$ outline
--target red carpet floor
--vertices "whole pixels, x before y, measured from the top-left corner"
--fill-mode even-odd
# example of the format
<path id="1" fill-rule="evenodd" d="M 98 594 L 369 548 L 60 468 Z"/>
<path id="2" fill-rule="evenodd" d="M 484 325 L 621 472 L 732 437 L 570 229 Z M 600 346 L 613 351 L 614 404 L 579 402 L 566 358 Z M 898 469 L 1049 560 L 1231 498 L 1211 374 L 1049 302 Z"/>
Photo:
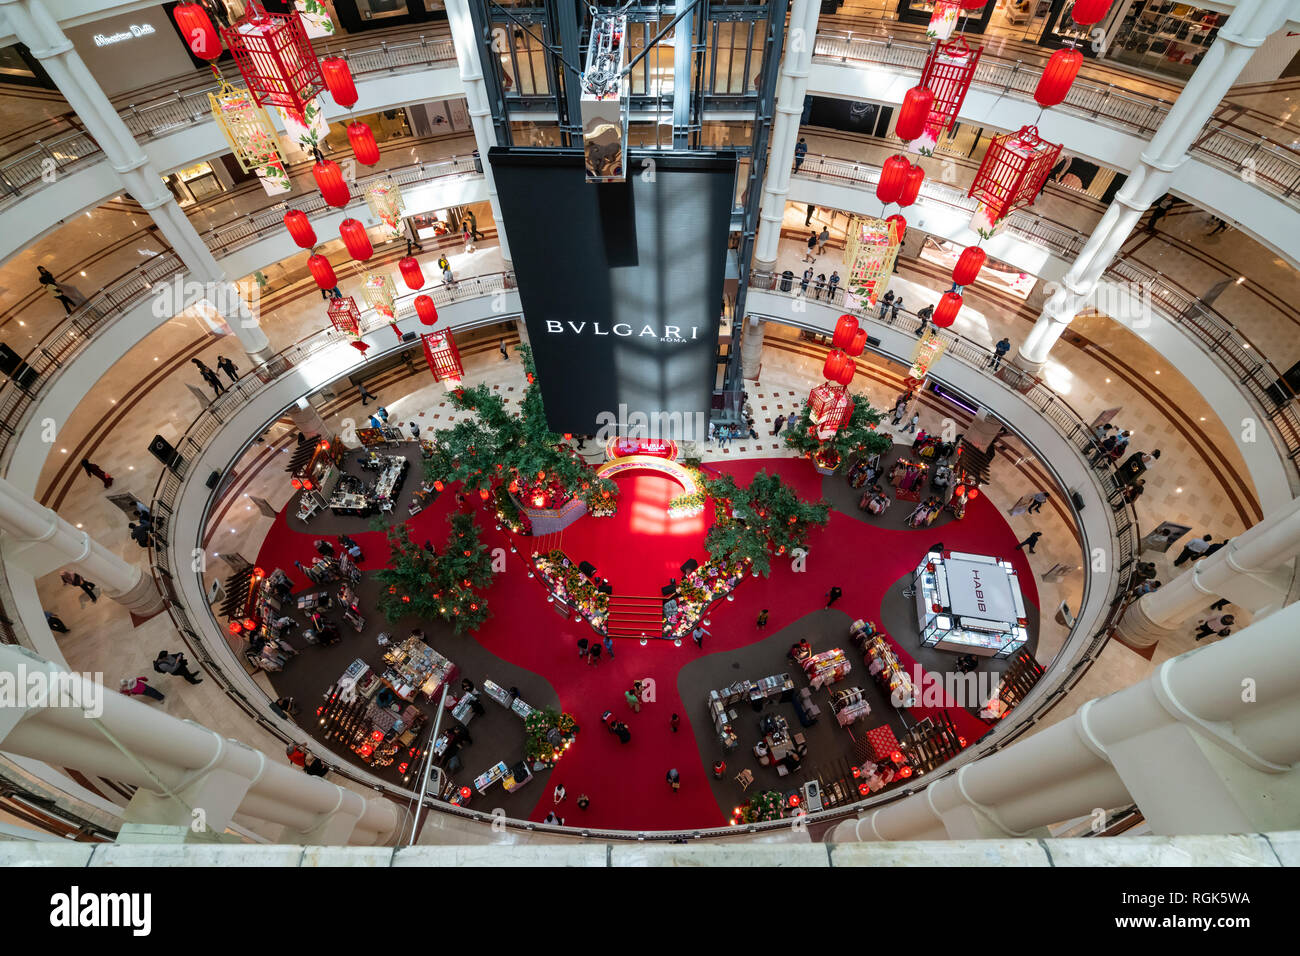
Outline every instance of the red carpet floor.
<path id="1" fill-rule="evenodd" d="M 651 472 L 622 473 L 613 479 L 619 486 L 620 507 L 614 516 L 607 518 L 584 517 L 562 532 L 557 544 L 575 561 L 588 560 L 597 565 L 597 572 L 608 579 L 616 594 L 636 596 L 656 596 L 670 578 L 681 578 L 680 566 L 692 556 L 702 563 L 707 557 L 703 541 L 713 521 L 711 501 L 702 514 L 694 517 L 669 518 L 667 508 L 672 498 L 684 493 L 684 488 L 670 477 Z"/>
<path id="2" fill-rule="evenodd" d="M 536 580 L 527 579 L 523 556 L 529 549 L 526 537 L 489 595 L 492 616 L 476 638 L 491 652 L 548 678 L 581 728 L 578 740 L 554 771 L 550 781 L 565 784 L 570 798 L 558 811 L 570 825 L 628 829 L 692 829 L 726 824 L 713 796 L 689 724 L 709 734 L 703 701 L 681 701 L 676 688 L 679 667 L 700 655 L 720 654 L 760 638 L 754 624 L 759 609 L 770 608 L 768 634 L 825 605 L 825 593 L 835 584 L 845 592 L 836 607 L 852 616 L 877 620 L 885 590 L 914 567 L 922 550 L 934 540 L 934 530 L 883 530 L 834 511 L 827 527 L 812 533 L 806 572 L 794 573 L 787 562 L 774 562 L 771 578 L 748 578 L 738 589 L 735 601 L 717 607 L 702 651 L 688 641 L 680 648 L 667 641 L 616 641 L 615 657 L 594 668 L 578 660 L 575 641 L 581 636 L 591 637 L 591 629 L 542 612 L 545 594 Z M 1022 553 L 1014 549 L 1018 538 L 986 495 L 969 505 L 966 520 L 945 525 L 941 537 L 948 548 L 1009 556 L 1019 572 L 1027 601 L 1039 603 L 1034 578 Z M 717 466 L 744 484 L 760 467 L 779 474 L 807 498 L 820 498 L 820 479 L 805 459 L 731 461 Z M 308 560 L 312 537 L 290 531 L 280 516 L 269 534 L 257 560 L 263 567 L 283 566 L 300 585 L 302 576 L 293 574 L 292 559 Z M 591 560 L 614 580 L 614 572 L 646 558 L 614 533 L 605 534 L 597 522 L 590 553 L 569 552 L 575 560 Z M 415 541 L 431 538 L 437 546 L 445 536 L 444 516 L 455 498 L 448 493 L 411 521 Z M 633 715 L 621 696 L 635 679 L 653 680 L 658 699 Z M 989 728 L 959 707 L 947 708 L 958 731 L 973 742 Z M 628 723 L 633 739 L 625 746 L 603 729 L 599 716 L 609 708 Z M 376 568 L 387 551 L 381 533 L 354 535 L 367 551 L 366 569 Z M 478 510 L 488 546 L 509 546 L 508 534 L 494 531 L 490 513 Z M 531 819 L 541 821 L 552 808 L 550 787 L 540 789 Z M 681 773 L 681 791 L 673 794 L 664 776 L 673 766 Z M 738 678 L 719 656 L 719 686 Z M 585 792 L 592 802 L 584 813 L 574 805 L 578 795 Z M 681 715 L 681 732 L 672 734 L 669 717 L 675 712 Z M 649 534 L 634 528 L 636 511 L 622 518 L 630 532 Z M 670 560 L 664 548 L 655 548 L 653 562 Z M 674 567 L 689 556 L 673 554 Z M 693 535 L 681 535 L 682 542 L 699 540 Z M 912 659 L 899 648 L 909 667 Z M 912 711 L 919 719 L 926 708 Z"/>

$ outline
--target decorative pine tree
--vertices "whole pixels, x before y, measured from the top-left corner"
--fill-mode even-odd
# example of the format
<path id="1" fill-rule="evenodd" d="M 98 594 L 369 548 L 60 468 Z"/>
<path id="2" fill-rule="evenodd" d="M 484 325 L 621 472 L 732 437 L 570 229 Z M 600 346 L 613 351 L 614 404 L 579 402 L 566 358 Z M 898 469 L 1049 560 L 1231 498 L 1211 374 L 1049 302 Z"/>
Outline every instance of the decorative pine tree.
<path id="1" fill-rule="evenodd" d="M 770 573 L 770 559 L 772 555 L 784 556 L 805 545 L 810 527 L 823 526 L 828 522 L 829 506 L 825 501 L 815 502 L 805 501 L 777 475 L 759 471 L 747 487 L 741 487 L 728 475 L 706 481 L 707 490 L 717 506 L 717 518 L 706 539 L 706 547 L 714 558 L 723 557 L 744 562 L 765 577 Z"/>
<path id="2" fill-rule="evenodd" d="M 805 455 L 817 458 L 830 466 L 832 461 L 837 465 L 852 458 L 887 452 L 894 444 L 891 437 L 876 429 L 886 416 L 872 406 L 865 395 L 857 394 L 852 396 L 855 405 L 849 420 L 841 425 L 832 437 L 823 441 L 817 438 L 808 404 L 803 406 L 796 422 L 791 423 L 785 433 L 785 441 L 788 447 Z"/>
<path id="3" fill-rule="evenodd" d="M 427 550 L 415 544 L 404 524 L 389 529 L 390 565 L 375 575 L 385 587 L 380 596 L 380 609 L 390 623 L 411 615 L 424 620 L 438 619 L 449 623 L 457 633 L 477 630 L 489 617 L 489 607 L 484 593 L 493 581 L 491 552 L 479 539 L 479 529 L 471 514 L 457 512 L 450 515 L 448 540 L 442 552 Z"/>

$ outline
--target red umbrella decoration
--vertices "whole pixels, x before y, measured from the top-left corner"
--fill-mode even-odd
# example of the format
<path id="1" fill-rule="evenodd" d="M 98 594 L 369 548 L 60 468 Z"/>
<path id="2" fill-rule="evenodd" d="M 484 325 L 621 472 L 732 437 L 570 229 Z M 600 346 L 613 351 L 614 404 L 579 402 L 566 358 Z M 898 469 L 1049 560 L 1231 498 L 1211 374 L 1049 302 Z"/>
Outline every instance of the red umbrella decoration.
<path id="1" fill-rule="evenodd" d="M 297 11 L 285 14 L 269 13 L 254 0 L 241 18 L 229 27 L 221 29 L 221 35 L 230 51 L 249 91 L 259 105 L 281 107 L 301 116 L 306 107 L 325 87 L 319 63 Z"/>
<path id="2" fill-rule="evenodd" d="M 309 249 L 315 247 L 318 243 L 317 237 L 306 214 L 299 210 L 289 210 L 284 217 L 284 223 L 292 239 L 300 248 Z"/>
<path id="3" fill-rule="evenodd" d="M 918 197 L 920 189 L 925 179 L 925 172 L 919 164 L 912 164 L 908 170 L 902 191 L 897 201 L 900 206 L 905 207 L 914 203 Z"/>
<path id="4" fill-rule="evenodd" d="M 418 262 L 413 256 L 407 256 L 398 261 L 399 270 L 406 285 L 413 291 L 418 291 L 423 287 L 425 280 Z"/>
<path id="5" fill-rule="evenodd" d="M 312 174 L 323 197 L 328 205 L 339 208 L 346 206 L 351 201 L 351 195 L 340 168 L 337 164 L 329 160 L 318 160 L 313 167 Z"/>
<path id="6" fill-rule="evenodd" d="M 887 158 L 882 166 L 879 180 L 876 189 L 877 198 L 885 205 L 896 202 L 902 193 L 911 164 L 904 156 L 897 154 Z"/>
<path id="7" fill-rule="evenodd" d="M 946 292 L 941 298 L 932 316 L 932 321 L 935 326 L 941 328 L 950 327 L 954 322 L 963 303 L 962 296 L 954 292 Z"/>
<path id="8" fill-rule="evenodd" d="M 420 295 L 415 298 L 414 303 L 416 311 L 422 324 L 430 326 L 435 325 L 438 320 L 438 315 L 435 304 L 429 295 Z"/>
<path id="9" fill-rule="evenodd" d="M 173 17 L 190 50 L 195 56 L 208 61 L 214 61 L 219 58 L 223 50 L 218 34 L 203 6 L 197 3 L 180 3 L 173 10 Z"/>
<path id="10" fill-rule="evenodd" d="M 934 93 L 922 84 L 907 91 L 904 97 L 895 126 L 895 132 L 902 140 L 911 141 L 920 138 L 924 132 L 935 98 Z"/>
<path id="11" fill-rule="evenodd" d="M 340 235 L 352 258 L 363 262 L 369 260 L 373 255 L 373 248 L 364 225 L 358 219 L 350 218 L 344 220 L 340 225 Z"/>
<path id="12" fill-rule="evenodd" d="M 1035 89 L 1034 98 L 1043 108 L 1050 108 L 1063 102 L 1082 64 L 1083 56 L 1077 49 L 1066 48 L 1055 51 L 1046 65 Z"/>
<path id="13" fill-rule="evenodd" d="M 350 109 L 355 105 L 359 98 L 354 81 L 347 62 L 339 57 L 327 57 L 320 61 L 320 67 L 323 79 L 335 103 L 345 109 Z"/>
<path id="14" fill-rule="evenodd" d="M 311 256 L 308 261 L 308 266 L 319 288 L 323 290 L 331 290 L 338 285 L 337 277 L 329 261 L 322 255 L 317 254 Z"/>
<path id="15" fill-rule="evenodd" d="M 364 165 L 371 166 L 375 165 L 380 160 L 380 153 L 371 128 L 365 123 L 358 121 L 353 121 L 347 125 L 346 130 L 349 141 L 357 160 Z"/>
<path id="16" fill-rule="evenodd" d="M 981 247 L 971 246 L 964 249 L 959 257 L 952 274 L 953 282 L 958 285 L 963 287 L 974 283 L 987 259 L 987 255 Z"/>

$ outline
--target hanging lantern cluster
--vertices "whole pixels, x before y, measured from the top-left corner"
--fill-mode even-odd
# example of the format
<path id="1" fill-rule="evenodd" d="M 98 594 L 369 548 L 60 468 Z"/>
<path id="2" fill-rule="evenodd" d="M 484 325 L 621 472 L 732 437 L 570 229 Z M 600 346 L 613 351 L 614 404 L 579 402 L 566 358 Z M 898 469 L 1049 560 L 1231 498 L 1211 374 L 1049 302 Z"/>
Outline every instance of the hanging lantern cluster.
<path id="1" fill-rule="evenodd" d="M 340 57 L 331 56 L 320 60 L 320 67 L 323 80 L 334 102 L 342 108 L 349 110 L 355 105 L 359 97 L 352 74 L 346 61 Z"/>
<path id="2" fill-rule="evenodd" d="M 936 43 L 928 54 L 918 88 L 930 92 L 928 114 L 924 119 L 910 115 L 907 130 L 898 129 L 898 135 L 908 140 L 908 151 L 928 155 L 932 153 L 940 135 L 953 125 L 972 83 L 983 50 L 981 46 L 972 50 L 963 36 L 953 41 Z M 917 105 L 912 108 L 918 112 L 926 97 L 916 97 Z M 904 132 L 911 132 L 919 125 L 921 130 L 914 136 L 905 136 Z"/>
<path id="3" fill-rule="evenodd" d="M 969 246 L 963 250 L 954 267 L 952 278 L 955 285 L 964 287 L 974 283 L 987 259 L 987 255 L 983 249 L 977 246 Z"/>
<path id="4" fill-rule="evenodd" d="M 902 242 L 902 235 L 899 226 L 902 217 L 883 219 L 851 216 L 847 227 L 844 260 L 847 270 L 847 288 L 873 306 L 884 293 Z"/>
<path id="5" fill-rule="evenodd" d="M 341 169 L 337 164 L 329 160 L 318 159 L 312 170 L 312 174 L 319 190 L 328 205 L 338 208 L 344 208 L 351 200 L 351 195 Z"/>
<path id="6" fill-rule="evenodd" d="M 945 328 L 952 326 L 963 303 L 963 299 L 961 295 L 955 292 L 951 291 L 944 293 L 935 309 L 931 320 L 936 327 Z"/>
<path id="7" fill-rule="evenodd" d="M 1040 77 L 1034 93 L 1034 99 L 1042 108 L 1048 108 L 1058 105 L 1064 101 L 1082 65 L 1083 56 L 1078 49 L 1064 48 L 1053 52 Z"/>
<path id="8" fill-rule="evenodd" d="M 444 330 L 425 333 L 421 336 L 427 362 L 435 380 L 443 383 L 449 391 L 459 387 L 464 375 L 464 371 L 460 356 L 450 330 Z"/>
<path id="9" fill-rule="evenodd" d="M 295 244 L 304 249 L 311 249 L 318 245 L 318 240 L 315 232 L 306 214 L 299 210 L 292 209 L 285 213 L 284 220 L 285 225 Z"/>
<path id="10" fill-rule="evenodd" d="M 373 255 L 373 248 L 364 224 L 354 218 L 347 218 L 341 223 L 339 228 L 342 241 L 353 259 L 363 262 L 368 261 Z"/>
<path id="11" fill-rule="evenodd" d="M 925 172 L 919 164 L 910 164 L 900 196 L 896 201 L 901 208 L 914 204 L 919 196 L 919 191 L 925 180 Z"/>
<path id="12" fill-rule="evenodd" d="M 256 172 L 273 163 L 282 163 L 278 135 L 265 109 L 260 107 L 248 91 L 235 87 L 223 80 L 215 93 L 208 93 L 213 118 L 244 172 Z"/>
<path id="13" fill-rule="evenodd" d="M 897 202 L 902 194 L 912 165 L 902 154 L 896 154 L 886 159 L 882 166 L 876 189 L 876 195 L 883 205 L 887 205 Z"/>
<path id="14" fill-rule="evenodd" d="M 298 13 L 294 10 L 286 14 L 269 13 L 254 0 L 240 19 L 227 28 L 222 28 L 221 34 L 249 90 L 259 105 L 273 105 L 301 115 L 307 106 L 325 87 L 319 63 Z"/>
<path id="15" fill-rule="evenodd" d="M 386 234 L 392 238 L 400 238 L 404 233 L 402 221 L 403 200 L 399 186 L 391 180 L 384 179 L 370 183 L 365 190 L 365 199 L 370 210 L 383 226 Z"/>
<path id="16" fill-rule="evenodd" d="M 894 224 L 897 232 L 897 237 L 900 244 L 903 242 L 907 228 L 907 220 L 900 214 L 896 213 L 886 217 L 885 222 Z"/>
<path id="17" fill-rule="evenodd" d="M 413 256 L 409 255 L 398 261 L 398 268 L 407 287 L 413 291 L 418 291 L 423 287 L 425 280 L 418 261 Z"/>
<path id="18" fill-rule="evenodd" d="M 995 225 L 1013 211 L 1031 205 L 1038 194 L 1059 157 L 1062 146 L 1042 140 L 1035 126 L 1026 126 L 1015 132 L 1001 135 L 992 140 L 968 193 L 984 205 L 987 218 Z"/>
<path id="19" fill-rule="evenodd" d="M 422 324 L 429 326 L 435 325 L 438 320 L 438 313 L 435 304 L 430 296 L 426 295 L 420 295 L 415 298 L 414 303 L 417 314 Z"/>
<path id="20" fill-rule="evenodd" d="M 198 3 L 179 3 L 173 10 L 173 18 L 190 51 L 197 57 L 212 62 L 219 58 L 223 50 L 219 36 L 203 6 Z"/>

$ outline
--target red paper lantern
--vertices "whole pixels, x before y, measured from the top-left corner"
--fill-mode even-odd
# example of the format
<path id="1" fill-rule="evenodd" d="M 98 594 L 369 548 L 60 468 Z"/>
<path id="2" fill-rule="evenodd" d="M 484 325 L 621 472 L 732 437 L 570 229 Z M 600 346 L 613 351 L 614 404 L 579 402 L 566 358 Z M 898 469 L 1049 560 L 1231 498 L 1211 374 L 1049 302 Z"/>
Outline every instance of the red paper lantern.
<path id="1" fill-rule="evenodd" d="M 923 135 L 934 101 L 934 93 L 926 87 L 919 85 L 907 91 L 900 108 L 895 130 L 896 134 L 905 141 L 915 140 Z"/>
<path id="2" fill-rule="evenodd" d="M 902 192 L 897 201 L 900 206 L 908 206 L 914 203 L 919 195 L 919 191 L 925 179 L 925 172 L 919 164 L 912 164 L 908 170 Z"/>
<path id="3" fill-rule="evenodd" d="M 352 347 L 362 354 L 363 359 L 371 346 L 363 341 L 355 340 L 349 343 Z"/>
<path id="4" fill-rule="evenodd" d="M 340 167 L 335 163 L 329 160 L 317 161 L 313 167 L 312 174 L 323 197 L 328 205 L 340 208 L 344 207 L 350 202 L 351 196 Z"/>
<path id="5" fill-rule="evenodd" d="M 952 292 L 946 292 L 941 298 L 932 317 L 933 324 L 940 328 L 946 328 L 952 325 L 963 303 L 962 295 Z"/>
<path id="6" fill-rule="evenodd" d="M 1045 66 L 1034 93 L 1035 100 L 1044 108 L 1050 108 L 1063 102 L 1083 63 L 1083 55 L 1076 49 L 1067 48 L 1055 51 Z"/>
<path id="7" fill-rule="evenodd" d="M 846 386 L 850 384 L 856 372 L 856 363 L 846 355 L 843 358 L 843 365 L 836 381 L 840 385 Z"/>
<path id="8" fill-rule="evenodd" d="M 301 19 L 296 11 L 285 14 L 270 13 L 256 4 L 249 4 L 246 14 L 228 28 L 222 28 L 221 33 L 250 92 L 258 104 L 281 107 L 301 115 L 306 107 L 325 88 L 320 66 Z"/>
<path id="9" fill-rule="evenodd" d="M 851 343 L 846 349 L 848 355 L 855 357 L 860 356 L 864 350 L 867 338 L 867 332 L 863 329 L 859 329 L 854 335 Z"/>
<path id="10" fill-rule="evenodd" d="M 317 237 L 306 214 L 298 210 L 289 210 L 284 217 L 284 223 L 294 242 L 301 248 L 308 249 L 315 247 L 318 243 Z"/>
<path id="11" fill-rule="evenodd" d="M 897 154 L 888 158 L 882 166 L 879 180 L 876 189 L 877 198 L 886 205 L 897 201 L 902 193 L 911 164 L 904 156 Z"/>
<path id="12" fill-rule="evenodd" d="M 360 121 L 353 121 L 347 125 L 346 130 L 349 141 L 357 160 L 364 165 L 373 166 L 378 162 L 380 157 L 379 150 L 372 131 L 368 125 Z"/>
<path id="13" fill-rule="evenodd" d="M 338 285 L 337 277 L 330 263 L 324 256 L 317 254 L 308 258 L 308 266 L 319 288 L 323 290 L 331 290 Z"/>
<path id="14" fill-rule="evenodd" d="M 842 352 L 837 350 L 829 353 L 824 363 L 823 372 L 824 377 L 830 381 L 838 381 L 843 373 L 845 365 L 849 364 L 848 357 Z"/>
<path id="15" fill-rule="evenodd" d="M 986 5 L 989 0 L 959 0 L 961 9 L 969 11 L 979 9 Z"/>
<path id="16" fill-rule="evenodd" d="M 1076 0 L 1071 15 L 1075 22 L 1084 26 L 1092 25 L 1101 21 L 1106 15 L 1111 5 L 1111 0 Z"/>
<path id="17" fill-rule="evenodd" d="M 415 298 L 414 303 L 417 314 L 422 324 L 432 326 L 436 324 L 438 320 L 438 315 L 435 304 L 429 296 L 425 295 L 420 295 Z"/>
<path id="18" fill-rule="evenodd" d="M 967 195 L 985 204 L 988 221 L 996 223 L 1013 211 L 1029 205 L 1034 201 L 1059 157 L 1062 146 L 1042 140 L 1035 126 L 1026 126 L 1017 131 L 995 137 L 989 146 Z"/>
<path id="19" fill-rule="evenodd" d="M 976 500 L 979 496 L 979 492 L 976 487 L 971 487 L 967 492 L 967 497 L 969 501 Z"/>
<path id="20" fill-rule="evenodd" d="M 897 238 L 901 244 L 907 229 L 907 221 L 901 214 L 893 214 L 887 217 L 885 221 L 895 223 L 897 228 Z"/>
<path id="21" fill-rule="evenodd" d="M 408 256 L 398 261 L 399 270 L 405 283 L 411 290 L 416 291 L 420 290 L 424 284 L 424 278 L 418 262 L 414 257 Z"/>
<path id="22" fill-rule="evenodd" d="M 220 39 L 205 9 L 199 3 L 180 3 L 173 9 L 173 17 L 190 50 L 195 56 L 212 62 L 221 56 L 222 50 Z"/>
<path id="23" fill-rule="evenodd" d="M 352 258 L 363 262 L 369 260 L 373 255 L 373 247 L 370 241 L 364 225 L 358 219 L 350 218 L 344 220 L 340 225 L 340 235 Z"/>
<path id="24" fill-rule="evenodd" d="M 489 496 L 489 491 L 486 489 L 479 489 L 479 495 L 482 501 L 486 501 Z"/>
<path id="25" fill-rule="evenodd" d="M 440 480 L 435 480 L 434 485 L 435 490 L 441 492 L 445 487 L 444 483 Z"/>
<path id="26" fill-rule="evenodd" d="M 327 57 L 320 61 L 320 67 L 323 79 L 335 103 L 345 109 L 351 109 L 359 99 L 352 75 L 346 61 L 339 57 Z"/>
<path id="27" fill-rule="evenodd" d="M 859 328 L 858 320 L 853 315 L 846 314 L 839 316 L 832 338 L 832 349 L 844 349 L 850 344 Z"/>
<path id="28" fill-rule="evenodd" d="M 964 287 L 975 282 L 987 258 L 986 254 L 983 249 L 977 246 L 971 246 L 964 249 L 958 259 L 953 271 L 952 278 L 955 284 Z"/>

